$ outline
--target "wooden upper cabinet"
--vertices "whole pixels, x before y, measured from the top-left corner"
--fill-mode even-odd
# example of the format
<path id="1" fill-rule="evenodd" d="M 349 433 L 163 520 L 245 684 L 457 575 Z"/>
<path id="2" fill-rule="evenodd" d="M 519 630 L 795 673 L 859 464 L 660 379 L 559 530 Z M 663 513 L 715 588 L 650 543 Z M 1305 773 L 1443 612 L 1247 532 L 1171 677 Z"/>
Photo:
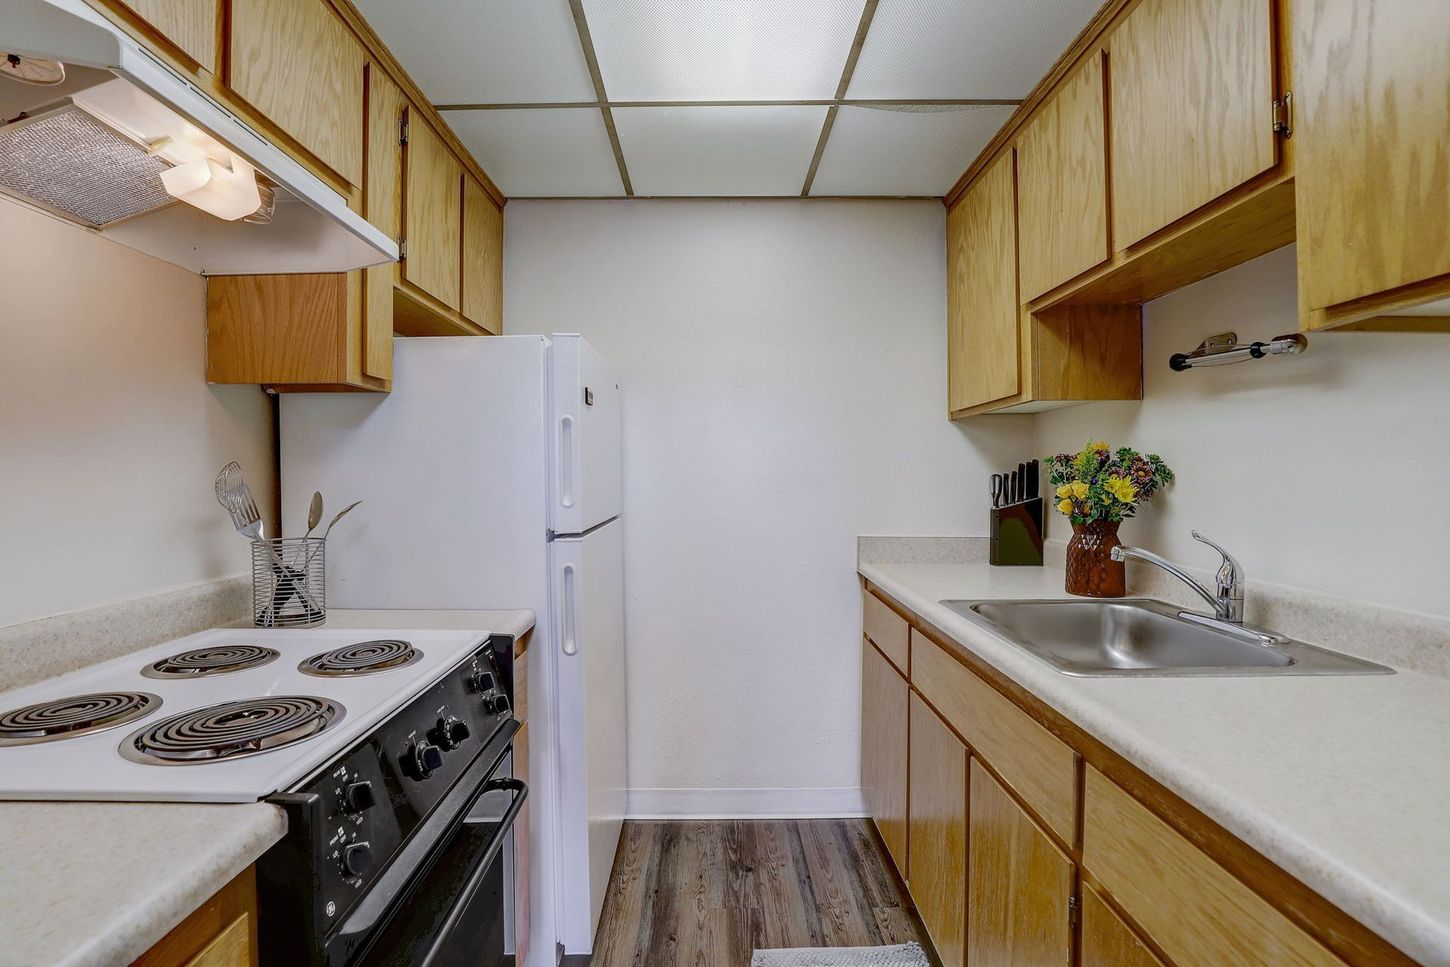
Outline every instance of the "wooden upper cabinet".
<path id="1" fill-rule="evenodd" d="M 219 0 L 117 0 L 120 4 L 134 13 L 157 33 L 207 72 L 216 73 L 220 40 L 220 23 Z"/>
<path id="2" fill-rule="evenodd" d="M 952 412 L 1013 396 L 1021 387 L 1019 352 L 1019 304 L 1017 286 L 1017 237 L 1013 153 L 1009 150 L 993 163 L 948 214 L 947 231 L 948 261 L 948 335 L 949 407 Z"/>
<path id="3" fill-rule="evenodd" d="M 468 319 L 495 336 L 503 333 L 503 212 L 473 177 L 465 176 L 463 186 L 462 268 L 462 313 Z"/>
<path id="4" fill-rule="evenodd" d="M 1364 0 L 1292 0 L 1291 7 L 1297 231 L 1301 304 L 1311 328 L 1369 317 L 1374 309 L 1324 318 L 1322 311 L 1353 300 L 1385 295 L 1377 302 L 1394 309 L 1450 294 L 1450 50 L 1450 4 L 1443 2 L 1396 4 Z"/>
<path id="5" fill-rule="evenodd" d="M 974 758 L 971 764 L 969 837 L 968 962 L 974 967 L 1012 967 L 1029 963 L 1038 967 L 1067 966 L 1071 959 L 1072 938 L 1070 901 L 1074 874 L 1073 864 Z"/>
<path id="6" fill-rule="evenodd" d="M 964 745 L 917 695 L 910 695 L 910 751 L 908 811 L 908 885 L 943 967 L 963 967 L 965 960 L 967 847 L 967 752 Z"/>
<path id="7" fill-rule="evenodd" d="M 407 102 L 399 86 L 376 63 L 367 66 L 366 104 L 366 176 L 364 188 L 364 216 L 376 227 L 395 240 L 402 236 L 402 150 L 400 131 Z M 395 264 L 386 263 L 364 269 L 363 346 L 363 374 L 382 379 L 390 379 L 392 370 L 393 292 L 397 271 Z"/>
<path id="8" fill-rule="evenodd" d="M 351 186 L 363 185 L 364 53 L 362 47 L 324 0 L 231 0 L 228 86 Z"/>
<path id="9" fill-rule="evenodd" d="M 908 687 L 906 681 L 869 641 L 863 641 L 861 770 L 861 786 L 865 803 L 898 870 L 904 876 L 907 870 L 907 829 Z"/>
<path id="10" fill-rule="evenodd" d="M 1017 146 L 1021 297 L 1026 302 L 1102 263 L 1110 255 L 1108 234 L 1106 116 L 1103 57 L 1093 55 L 1076 74 L 1064 82 L 1020 136 Z"/>
<path id="11" fill-rule="evenodd" d="M 1122 22 L 1109 39 L 1112 198 L 1114 245 L 1120 251 L 1272 168 L 1278 162 L 1277 134 L 1273 131 L 1274 69 L 1271 0 L 1143 0 Z"/>
<path id="12" fill-rule="evenodd" d="M 404 159 L 404 236 L 406 255 L 402 262 L 402 278 L 453 310 L 460 309 L 461 268 L 462 166 L 425 119 L 409 109 L 408 136 Z"/>

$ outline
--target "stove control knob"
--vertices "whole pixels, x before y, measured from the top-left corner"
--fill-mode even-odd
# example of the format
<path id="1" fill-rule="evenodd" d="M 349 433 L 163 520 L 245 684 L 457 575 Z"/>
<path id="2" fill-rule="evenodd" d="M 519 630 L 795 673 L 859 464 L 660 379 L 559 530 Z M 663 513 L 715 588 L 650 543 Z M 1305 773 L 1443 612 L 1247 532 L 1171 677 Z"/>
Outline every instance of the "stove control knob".
<path id="1" fill-rule="evenodd" d="M 499 692 L 494 692 L 484 697 L 483 707 L 487 715 L 501 715 L 506 714 L 511 710 L 511 705 L 507 696 Z"/>
<path id="2" fill-rule="evenodd" d="M 476 693 L 483 694 L 492 691 L 496 686 L 496 679 L 492 672 L 480 670 L 474 673 L 471 679 L 471 683 L 472 690 Z"/>
<path id="3" fill-rule="evenodd" d="M 361 877 L 371 871 L 374 865 L 374 857 L 370 844 L 366 841 L 352 842 L 343 848 L 341 862 L 341 871 L 345 877 Z"/>
<path id="4" fill-rule="evenodd" d="M 352 815 L 356 815 L 376 805 L 376 796 L 371 782 L 363 780 L 350 783 L 344 788 L 342 798 L 342 807 L 344 812 Z"/>
<path id="5" fill-rule="evenodd" d="M 405 757 L 405 764 L 412 776 L 416 779 L 426 779 L 436 770 L 442 767 L 443 759 L 441 750 L 436 746 L 426 741 L 420 740 L 413 745 Z"/>
<path id="6" fill-rule="evenodd" d="M 471 731 L 467 723 L 456 716 L 449 715 L 439 720 L 432 733 L 437 745 L 447 752 L 455 749 L 470 736 Z"/>

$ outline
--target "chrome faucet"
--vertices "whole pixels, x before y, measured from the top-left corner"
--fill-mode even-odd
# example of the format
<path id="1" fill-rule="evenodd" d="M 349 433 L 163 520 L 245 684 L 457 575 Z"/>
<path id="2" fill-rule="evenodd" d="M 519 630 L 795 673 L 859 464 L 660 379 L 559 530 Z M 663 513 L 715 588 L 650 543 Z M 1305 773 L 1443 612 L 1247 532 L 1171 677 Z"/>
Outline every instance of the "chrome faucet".
<path id="1" fill-rule="evenodd" d="M 1135 558 L 1154 565 L 1182 581 L 1204 598 L 1214 608 L 1214 617 L 1219 621 L 1239 625 L 1243 624 L 1244 598 L 1243 588 L 1244 578 L 1242 567 L 1228 552 L 1196 531 L 1191 534 L 1197 540 L 1217 550 L 1222 555 L 1222 561 L 1215 574 L 1216 589 L 1213 593 L 1173 563 L 1156 554 L 1140 548 L 1123 545 L 1114 547 L 1111 552 L 1111 559 L 1120 562 Z"/>

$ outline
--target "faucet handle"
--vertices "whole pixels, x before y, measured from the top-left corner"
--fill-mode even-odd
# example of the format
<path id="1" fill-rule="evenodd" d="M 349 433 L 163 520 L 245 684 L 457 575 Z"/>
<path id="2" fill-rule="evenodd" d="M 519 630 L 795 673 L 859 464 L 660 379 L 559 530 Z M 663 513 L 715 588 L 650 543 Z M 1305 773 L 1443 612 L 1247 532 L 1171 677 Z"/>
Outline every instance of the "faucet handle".
<path id="1" fill-rule="evenodd" d="M 1243 569 L 1237 560 L 1221 546 L 1205 537 L 1195 529 L 1191 534 L 1195 540 L 1207 545 L 1220 553 L 1222 561 L 1216 573 L 1216 581 L 1220 595 L 1229 594 L 1240 597 L 1243 578 Z"/>

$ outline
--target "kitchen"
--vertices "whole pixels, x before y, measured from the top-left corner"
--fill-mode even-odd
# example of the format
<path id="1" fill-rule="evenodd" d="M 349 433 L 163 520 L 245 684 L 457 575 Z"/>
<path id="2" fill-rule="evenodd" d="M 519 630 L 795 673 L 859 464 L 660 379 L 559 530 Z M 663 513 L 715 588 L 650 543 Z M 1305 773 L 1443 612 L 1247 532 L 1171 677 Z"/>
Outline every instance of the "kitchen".
<path id="1" fill-rule="evenodd" d="M 1445 521 L 1425 480 L 1440 476 L 1450 323 L 1449 18 L 1438 6 L 1374 0 L 1128 0 L 972 5 L 816 0 L 787 4 L 302 0 L 24 0 L 0 16 L 0 221 L 10 369 L 2 409 L 8 590 L 0 601 L 0 963 L 812 963 L 1450 963 L 1441 801 L 1450 627 Z M 175 718 L 263 697 L 231 746 L 167 748 L 196 723 Z M 136 704 L 46 731 L 26 708 L 104 690 Z M 1124 446 L 1170 469 L 1150 487 Z"/>

